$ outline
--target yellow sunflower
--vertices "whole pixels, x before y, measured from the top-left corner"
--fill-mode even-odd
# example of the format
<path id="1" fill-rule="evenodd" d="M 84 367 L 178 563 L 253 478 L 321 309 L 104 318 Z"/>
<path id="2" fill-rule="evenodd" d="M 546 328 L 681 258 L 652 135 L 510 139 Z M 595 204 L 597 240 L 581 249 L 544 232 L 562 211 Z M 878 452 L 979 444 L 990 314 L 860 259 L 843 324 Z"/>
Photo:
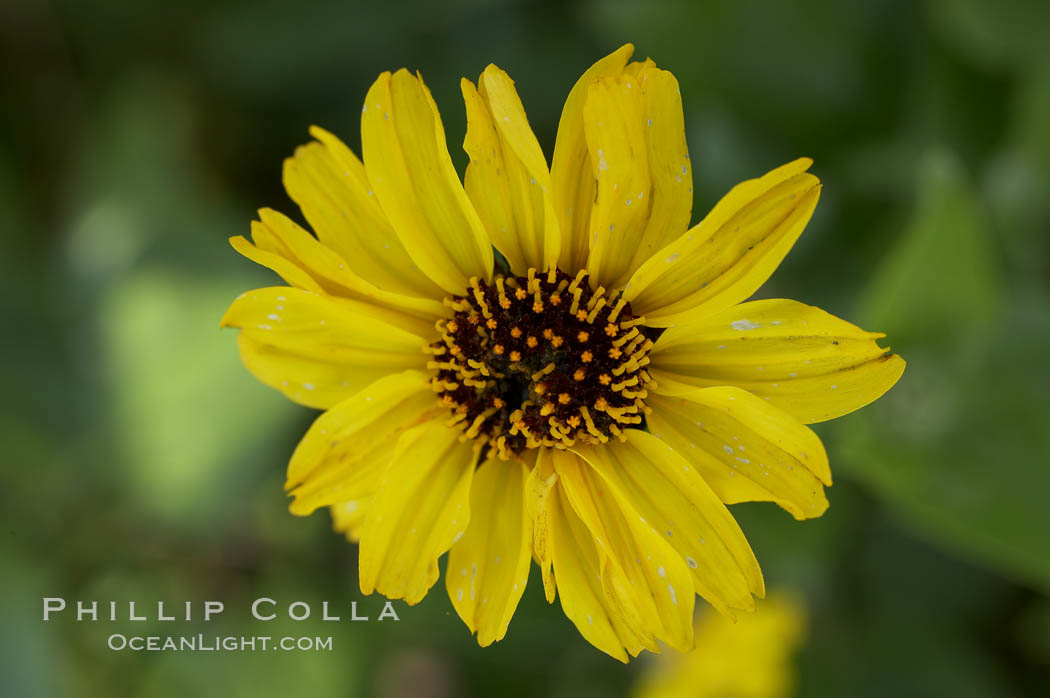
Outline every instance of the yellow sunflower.
<path id="1" fill-rule="evenodd" d="M 794 694 L 797 671 L 792 657 L 804 640 L 807 619 L 804 606 L 789 593 L 773 593 L 759 605 L 756 613 L 743 616 L 736 622 L 713 612 L 698 612 L 695 628 L 696 649 L 687 654 L 665 657 L 648 667 L 630 694 L 637 698 L 786 698 Z"/>
<path id="2" fill-rule="evenodd" d="M 483 646 L 504 637 L 535 558 L 549 602 L 558 595 L 564 612 L 591 644 L 622 661 L 662 642 L 681 651 L 692 648 L 694 593 L 721 610 L 751 609 L 765 587 L 749 544 L 725 504 L 772 500 L 799 519 L 820 515 L 828 505 L 822 488 L 831 483 L 826 453 L 808 424 L 844 415 L 878 398 L 900 377 L 905 363 L 876 344 L 878 337 L 816 308 L 788 300 L 745 301 L 769 277 L 798 237 L 816 205 L 821 185 L 803 158 L 735 186 L 696 226 L 690 227 L 692 185 L 678 81 L 651 61 L 628 62 L 634 48 L 628 44 L 590 67 L 571 90 L 562 113 L 550 169 L 508 74 L 491 64 L 475 84 L 462 80 L 468 123 L 464 147 L 470 159 L 462 184 L 451 161 L 438 109 L 421 78 L 404 70 L 382 74 L 367 93 L 362 113 L 363 163 L 336 137 L 321 129 L 284 164 L 284 184 L 317 236 L 268 208 L 252 226 L 252 242 L 235 236 L 234 249 L 278 273 L 288 285 L 247 291 L 230 305 L 222 324 L 238 328 L 242 361 L 257 377 L 299 403 L 324 410 L 291 456 L 287 482 L 295 515 L 331 506 L 337 527 L 359 543 L 361 591 L 417 603 L 439 578 L 438 559 L 447 552 L 446 588 L 457 612 Z"/>

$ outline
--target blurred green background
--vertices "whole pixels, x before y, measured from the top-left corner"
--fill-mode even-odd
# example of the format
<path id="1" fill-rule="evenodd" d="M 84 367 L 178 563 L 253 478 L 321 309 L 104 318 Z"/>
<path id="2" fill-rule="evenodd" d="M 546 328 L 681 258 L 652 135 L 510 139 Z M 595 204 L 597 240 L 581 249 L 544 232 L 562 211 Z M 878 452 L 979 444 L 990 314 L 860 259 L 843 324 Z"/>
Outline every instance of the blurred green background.
<path id="1" fill-rule="evenodd" d="M 800 594 L 810 611 L 808 640 L 797 658 L 799 696 L 1050 696 L 1050 244 L 1050 13 L 1042 0 L 910 0 L 654 2 L 469 0 L 392 2 L 195 0 L 158 4 L 113 0 L 5 0 L 0 5 L 0 359 L 2 460 L 0 695 L 623 696 L 649 662 L 620 665 L 585 644 L 557 607 L 544 603 L 536 570 L 505 641 L 481 651 L 453 612 L 440 582 L 419 607 L 398 606 L 402 623 L 254 623 L 246 610 L 252 599 L 357 601 L 376 614 L 380 605 L 356 589 L 356 549 L 331 532 L 326 513 L 303 519 L 288 515 L 282 489 L 285 461 L 314 414 L 256 383 L 239 364 L 233 333 L 218 331 L 218 318 L 237 292 L 275 280 L 228 248 L 227 236 L 245 233 L 256 208 L 268 205 L 299 216 L 280 184 L 280 165 L 316 122 L 359 148 L 360 101 L 378 72 L 404 65 L 422 70 L 443 113 L 454 159 L 463 168 L 464 114 L 457 81 L 495 62 L 514 76 L 538 138 L 550 154 L 563 97 L 589 63 L 629 40 L 681 81 L 695 181 L 694 221 L 733 184 L 801 155 L 813 156 L 825 191 L 811 226 L 761 295 L 797 298 L 879 331 L 910 364 L 900 384 L 879 404 L 817 429 L 828 445 L 836 478 L 825 517 L 800 524 L 772 505 L 734 506 L 765 571 L 767 585 Z M 335 652 L 212 654 L 111 652 L 105 637 L 131 631 L 334 635 Z M 110 600 L 224 600 L 228 611 L 211 625 L 40 622 L 42 596 Z"/>

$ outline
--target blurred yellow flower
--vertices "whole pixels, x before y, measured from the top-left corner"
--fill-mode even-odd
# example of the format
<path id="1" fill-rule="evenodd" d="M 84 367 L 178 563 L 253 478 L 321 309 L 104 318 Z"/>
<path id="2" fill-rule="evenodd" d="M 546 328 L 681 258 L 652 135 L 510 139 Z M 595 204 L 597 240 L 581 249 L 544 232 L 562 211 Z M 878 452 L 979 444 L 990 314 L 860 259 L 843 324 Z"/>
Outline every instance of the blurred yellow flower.
<path id="1" fill-rule="evenodd" d="M 780 594 L 771 594 L 769 599 L 761 603 L 755 613 L 740 616 L 737 622 L 709 611 L 699 613 L 695 629 L 696 649 L 685 655 L 668 655 L 660 658 L 643 674 L 633 694 L 637 698 L 787 698 L 792 695 L 796 679 L 793 655 L 803 640 L 806 626 L 804 608 L 792 597 Z"/>
<path id="2" fill-rule="evenodd" d="M 324 409 L 292 455 L 286 480 L 295 515 L 331 506 L 337 527 L 360 544 L 360 589 L 416 604 L 438 580 L 438 557 L 448 552 L 447 590 L 458 613 L 483 646 L 503 638 L 536 559 L 549 602 L 558 594 L 564 611 L 588 641 L 621 661 L 661 642 L 681 650 L 692 649 L 694 593 L 721 610 L 750 609 L 764 592 L 762 572 L 726 503 L 773 500 L 800 520 L 822 514 L 831 478 L 825 451 L 807 424 L 846 414 L 878 398 L 898 380 L 905 363 L 875 343 L 880 336 L 790 299 L 744 302 L 773 272 L 805 227 L 821 190 L 803 158 L 735 186 L 700 223 L 690 228 L 692 185 L 678 81 L 651 61 L 630 62 L 629 44 L 594 64 L 575 85 L 566 101 L 549 170 L 510 77 L 491 64 L 474 84 L 464 78 L 469 164 L 462 184 L 449 156 L 438 110 L 421 78 L 404 70 L 381 75 L 367 94 L 362 114 L 363 162 L 332 134 L 313 127 L 314 140 L 285 162 L 283 182 L 317 236 L 267 208 L 252 225 L 252 242 L 235 236 L 234 249 L 277 272 L 289 284 L 247 292 L 230 305 L 222 324 L 238 328 L 241 359 L 257 377 L 303 405 Z"/>

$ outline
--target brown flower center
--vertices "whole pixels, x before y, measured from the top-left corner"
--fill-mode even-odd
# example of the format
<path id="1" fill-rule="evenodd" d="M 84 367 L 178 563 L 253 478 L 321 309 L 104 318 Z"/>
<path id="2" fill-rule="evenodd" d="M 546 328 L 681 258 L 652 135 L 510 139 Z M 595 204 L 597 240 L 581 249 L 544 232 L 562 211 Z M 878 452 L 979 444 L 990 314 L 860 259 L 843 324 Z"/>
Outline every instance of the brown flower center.
<path id="1" fill-rule="evenodd" d="M 647 409 L 643 401 L 653 380 L 645 368 L 653 342 L 640 330 L 641 319 L 633 317 L 629 303 L 606 294 L 605 288 L 591 289 L 583 269 L 574 278 L 555 268 L 544 274 L 531 268 L 526 277 L 496 276 L 492 284 L 474 278 L 466 295 L 445 299 L 455 316 L 436 325 L 442 337 L 427 348 L 435 357 L 427 366 L 435 372 L 431 386 L 451 412 L 450 426 L 460 425 L 466 436 L 489 446 L 491 454 L 506 460 L 528 448 L 607 442 L 611 436 L 622 437 L 622 428 L 641 424 Z"/>

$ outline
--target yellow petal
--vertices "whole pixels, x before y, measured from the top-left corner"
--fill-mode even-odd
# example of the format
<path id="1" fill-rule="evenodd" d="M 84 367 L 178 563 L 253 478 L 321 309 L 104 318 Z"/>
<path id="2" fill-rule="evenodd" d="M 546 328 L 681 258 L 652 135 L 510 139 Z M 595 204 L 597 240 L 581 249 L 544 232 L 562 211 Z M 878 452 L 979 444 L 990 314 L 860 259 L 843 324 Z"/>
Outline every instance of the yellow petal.
<path id="1" fill-rule="evenodd" d="M 529 125 L 519 97 L 509 76 L 493 64 L 480 77 L 480 94 L 469 80 L 464 79 L 461 84 L 467 111 L 468 127 L 464 147 L 471 159 L 465 178 L 465 188 L 486 227 L 493 243 L 507 259 L 515 274 L 525 275 L 528 268 L 545 269 L 557 263 L 560 242 L 552 195 L 553 190 L 545 158 Z"/>
<path id="2" fill-rule="evenodd" d="M 489 460 L 480 466 L 475 473 L 471 489 L 471 521 L 463 538 L 450 548 L 446 573 L 446 587 L 453 605 L 460 617 L 477 637 L 478 644 L 483 647 L 503 638 L 526 585 L 531 560 L 530 549 L 531 531 L 524 502 L 524 486 L 528 471 L 522 463 Z"/>
<path id="3" fill-rule="evenodd" d="M 470 159 L 464 178 L 464 187 L 486 229 L 493 244 L 507 260 L 512 270 L 517 274 L 531 265 L 525 261 L 527 252 L 533 252 L 533 242 L 538 222 L 542 225 L 542 215 L 537 217 L 532 187 L 520 187 L 522 175 L 527 174 L 513 152 L 504 153 L 500 137 L 487 106 L 472 82 L 463 77 L 461 85 L 467 116 L 467 130 L 463 146 Z"/>
<path id="4" fill-rule="evenodd" d="M 553 464 L 553 454 L 550 448 L 543 447 L 538 450 L 535 466 L 531 470 L 526 482 L 526 511 L 533 528 L 532 538 L 533 554 L 540 568 L 547 603 L 553 603 L 557 591 L 552 571 L 550 517 L 547 505 L 557 479 Z"/>
<path id="5" fill-rule="evenodd" d="M 620 492 L 610 492 L 605 482 L 575 454 L 559 451 L 553 456 L 559 482 L 574 510 L 593 535 L 599 555 L 603 586 L 607 595 L 620 610 L 626 623 L 650 646 L 652 637 L 682 651 L 692 649 L 692 615 L 694 604 L 694 588 L 689 569 L 675 549 L 647 524 Z"/>
<path id="6" fill-rule="evenodd" d="M 585 267 L 588 253 L 588 237 L 591 211 L 596 191 L 596 185 L 584 130 L 584 106 L 590 86 L 600 77 L 620 75 L 635 48 L 630 44 L 626 44 L 608 56 L 598 61 L 581 76 L 568 95 L 560 118 L 554 153 L 551 164 L 551 176 L 554 189 L 554 199 L 561 237 L 560 268 L 572 273 Z"/>
<path id="7" fill-rule="evenodd" d="M 295 499 L 290 506 L 292 514 L 307 515 L 319 507 L 370 497 L 379 486 L 378 479 L 391 456 L 401 433 L 437 415 L 440 407 L 429 384 L 428 376 L 420 371 L 407 371 L 381 378 L 319 416 L 299 443 L 290 459 L 285 487 Z"/>
<path id="8" fill-rule="evenodd" d="M 598 283 L 612 287 L 633 257 L 634 249 L 648 222 L 651 188 L 644 124 L 645 114 L 644 100 L 637 77 L 628 74 L 598 79 L 590 87 L 584 109 L 584 126 L 594 178 L 597 182 L 597 192 L 590 219 L 588 270 Z"/>
<path id="9" fill-rule="evenodd" d="M 439 286 L 449 293 L 463 294 L 471 277 L 490 278 L 493 266 L 492 248 L 481 221 L 463 189 L 448 153 L 444 132 L 436 106 L 422 80 L 402 69 L 393 75 L 384 72 L 368 91 L 362 117 L 362 140 L 366 173 L 385 213 L 415 264 Z"/>
<path id="10" fill-rule="evenodd" d="M 320 284 L 304 269 L 281 254 L 258 247 L 243 236 L 234 236 L 229 238 L 229 243 L 238 253 L 262 266 L 266 267 L 277 273 L 285 282 L 294 287 L 320 294 L 325 292 Z"/>
<path id="11" fill-rule="evenodd" d="M 602 477 L 616 494 L 627 501 L 681 556 L 692 571 L 696 591 L 719 609 L 737 608 L 750 610 L 753 606 L 752 594 L 764 595 L 764 587 L 757 561 L 742 531 L 723 503 L 692 467 L 665 443 L 643 430 L 626 430 L 627 440 L 577 450 Z"/>
<path id="12" fill-rule="evenodd" d="M 334 530 L 345 535 L 348 541 L 358 543 L 370 506 L 370 498 L 339 503 L 330 507 L 330 511 Z"/>
<path id="13" fill-rule="evenodd" d="M 623 75 L 599 79 L 590 88 L 584 110 L 585 133 L 597 184 L 597 198 L 591 214 L 588 269 L 592 277 L 608 288 L 622 288 L 640 264 L 684 232 L 688 226 L 692 202 L 691 172 L 685 137 L 681 99 L 677 82 L 671 73 L 658 69 L 649 61 L 631 64 Z"/>
<path id="14" fill-rule="evenodd" d="M 631 695 L 635 698 L 722 698 L 733 696 L 740 698 L 783 698 L 794 695 L 796 669 L 794 655 L 804 638 L 806 622 L 805 609 L 796 599 L 782 593 L 771 593 L 769 598 L 759 604 L 755 612 L 741 615 L 735 621 L 711 612 L 699 613 L 696 624 L 696 649 L 687 655 L 669 656 L 654 670 L 644 671 Z"/>
<path id="15" fill-rule="evenodd" d="M 256 246 L 252 246 L 242 237 L 230 238 L 234 248 L 254 261 L 274 270 L 293 286 L 316 292 L 321 291 L 333 295 L 382 306 L 409 316 L 405 322 L 417 321 L 416 327 L 431 326 L 435 318 L 446 314 L 442 302 L 429 298 L 402 294 L 377 287 L 354 273 L 343 257 L 319 241 L 287 217 L 271 209 L 260 209 L 260 220 L 252 222 L 252 236 Z"/>
<path id="16" fill-rule="evenodd" d="M 729 385 L 741 387 L 761 397 L 805 423 L 820 422 L 846 414 L 873 402 L 897 382 L 905 367 L 904 360 L 882 348 L 875 342 L 882 334 L 867 332 L 818 308 L 789 300 L 775 299 L 745 303 L 707 317 L 697 323 L 668 329 L 658 340 L 650 355 L 651 369 L 659 394 L 678 395 L 696 388 Z"/>
<path id="17" fill-rule="evenodd" d="M 549 545 L 553 569 L 557 582 L 558 594 L 563 611 L 585 639 L 601 651 L 623 662 L 628 661 L 628 654 L 635 657 L 644 649 L 653 647 L 650 641 L 641 639 L 622 619 L 622 611 L 612 599 L 608 598 L 603 588 L 599 559 L 592 534 L 573 509 L 562 488 L 558 486 L 554 488 L 547 500 L 546 510 L 550 529 Z"/>
<path id="18" fill-rule="evenodd" d="M 366 595 L 376 591 L 392 599 L 403 599 L 410 604 L 418 603 L 438 578 L 438 558 L 450 548 L 468 526 L 470 514 L 469 494 L 477 454 L 472 442 L 459 442 L 461 432 L 447 427 L 442 420 L 433 420 L 405 432 L 399 440 L 394 454 L 382 475 L 379 488 L 371 501 L 371 511 L 362 531 L 359 556 L 359 574 L 361 591 Z"/>
<path id="19" fill-rule="evenodd" d="M 238 341 L 243 363 L 261 381 L 282 391 L 292 400 L 312 407 L 329 408 L 349 397 L 372 381 L 388 374 L 424 366 L 423 338 L 389 323 L 389 310 L 349 300 L 334 298 L 291 287 L 270 287 L 247 292 L 236 299 L 222 319 L 222 326 L 241 328 Z"/>
<path id="20" fill-rule="evenodd" d="M 723 502 L 730 504 L 747 501 L 774 501 L 798 519 L 820 516 L 829 506 L 822 486 L 832 484 L 827 456 L 819 437 L 789 414 L 744 390 L 733 387 L 715 387 L 693 391 L 678 397 L 649 396 L 646 401 L 653 412 L 646 417 L 650 432 L 670 446 L 695 468 Z"/>
<path id="21" fill-rule="evenodd" d="M 443 293 L 413 262 L 401 241 L 394 232 L 373 191 L 361 162 L 351 150 L 333 134 L 315 126 L 309 132 L 317 140 L 296 149 L 294 156 L 285 160 L 283 172 L 284 186 L 324 245 L 337 253 L 354 276 L 375 287 L 399 294 L 432 299 L 441 297 Z"/>
<path id="22" fill-rule="evenodd" d="M 816 205 L 820 190 L 819 179 L 805 172 L 812 160 L 803 158 L 778 168 L 759 179 L 746 181 L 733 188 L 698 225 L 687 231 L 648 260 L 633 274 L 623 296 L 630 302 L 636 315 L 644 315 L 649 326 L 666 327 L 699 319 L 708 314 L 743 301 L 755 292 L 775 270 L 803 230 Z"/>
<path id="23" fill-rule="evenodd" d="M 679 85 L 672 73 L 648 64 L 640 66 L 639 77 L 645 97 L 646 120 L 645 125 L 649 167 L 652 190 L 649 221 L 628 269 L 630 274 L 659 250 L 685 232 L 689 224 L 692 211 L 693 194 L 691 164 L 686 141 L 683 109 Z"/>

